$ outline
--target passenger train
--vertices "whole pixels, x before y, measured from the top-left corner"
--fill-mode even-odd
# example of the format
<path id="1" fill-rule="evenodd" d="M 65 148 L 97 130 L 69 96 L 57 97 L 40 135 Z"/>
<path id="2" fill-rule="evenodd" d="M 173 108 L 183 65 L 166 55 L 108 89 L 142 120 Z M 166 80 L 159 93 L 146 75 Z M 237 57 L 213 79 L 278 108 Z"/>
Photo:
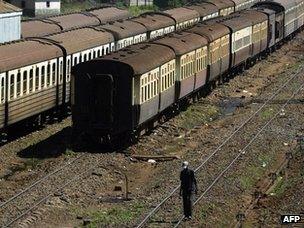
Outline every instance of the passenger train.
<path id="1" fill-rule="evenodd" d="M 137 138 L 140 133 L 152 128 L 159 121 L 161 116 L 170 114 L 185 102 L 205 91 L 207 85 L 222 77 L 249 65 L 261 56 L 266 54 L 275 47 L 291 37 L 304 26 L 304 0 L 267 0 L 255 4 L 251 9 L 240 11 L 224 17 L 202 22 L 186 31 L 174 33 L 157 40 L 128 47 L 104 57 L 95 59 L 75 66 L 72 70 L 72 116 L 74 133 L 78 135 L 85 134 L 102 141 L 120 142 L 125 138 Z"/>
<path id="2" fill-rule="evenodd" d="M 55 112 L 59 113 L 66 108 L 70 101 L 70 78 L 71 66 L 103 56 L 131 45 L 160 37 L 173 32 L 191 27 L 199 22 L 213 19 L 220 16 L 224 17 L 235 11 L 248 7 L 259 1 L 255 0 L 206 0 L 201 3 L 190 5 L 161 12 L 147 13 L 135 18 L 124 20 L 120 20 L 101 25 L 76 28 L 46 36 L 41 35 L 40 30 L 44 23 L 53 25 L 58 24 L 63 28 L 73 27 L 73 23 L 80 23 L 75 19 L 83 17 L 83 15 L 69 15 L 51 18 L 46 21 L 33 21 L 39 24 L 36 31 L 32 28 L 32 35 L 42 36 L 44 37 L 28 37 L 22 40 L 0 45 L 0 131 L 6 131 L 9 127 L 21 122 L 41 120 L 41 116 L 49 115 Z"/>

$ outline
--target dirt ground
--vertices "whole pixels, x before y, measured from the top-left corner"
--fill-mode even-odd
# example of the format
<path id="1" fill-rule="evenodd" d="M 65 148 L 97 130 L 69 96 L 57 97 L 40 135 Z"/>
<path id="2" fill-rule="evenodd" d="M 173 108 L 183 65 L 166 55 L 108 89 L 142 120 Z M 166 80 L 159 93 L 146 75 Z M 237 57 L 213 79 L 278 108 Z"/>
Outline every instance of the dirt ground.
<path id="1" fill-rule="evenodd" d="M 175 117 L 141 138 L 137 144 L 117 153 L 105 153 L 101 151 L 87 152 L 75 152 L 70 149 L 71 123 L 70 117 L 60 123 L 49 125 L 43 129 L 20 138 L 1 147 L 0 182 L 0 203 L 4 201 L 35 181 L 78 156 L 85 155 L 78 163 L 82 170 L 97 166 L 83 178 L 72 183 L 49 198 L 45 202 L 14 225 L 24 227 L 131 227 L 136 224 L 179 183 L 178 177 L 182 160 L 188 160 L 193 168 L 197 167 L 239 124 L 245 120 L 277 89 L 303 64 L 303 51 L 304 32 L 293 40 L 248 70 L 215 89 L 211 94 L 192 105 Z M 286 152 L 293 151 L 295 155 L 283 177 L 279 177 L 272 187 L 259 202 L 246 212 L 244 224 L 249 227 L 280 227 L 279 215 L 285 213 L 303 213 L 304 208 L 303 157 L 295 140 L 297 134 L 303 133 L 303 91 L 295 97 L 291 105 L 286 106 L 286 115 L 273 123 L 248 150 L 248 152 L 195 207 L 193 221 L 182 223 L 183 227 L 229 227 L 237 225 L 236 215 L 250 207 L 254 194 L 265 181 L 284 161 Z M 180 200 L 165 209 L 165 218 L 160 215 L 153 218 L 150 227 L 169 227 L 180 215 Z M 217 168 L 224 167 L 231 157 L 227 156 L 235 149 L 233 145 L 222 153 L 224 157 L 203 171 L 210 174 Z M 256 124 L 269 119 L 273 114 L 272 110 L 287 99 L 284 94 L 262 113 Z M 169 160 L 152 163 L 135 157 L 139 155 L 144 156 L 172 156 Z M 244 145 L 250 139 L 254 124 L 248 128 L 248 134 L 240 135 L 233 144 Z M 198 182 L 202 185 L 209 180 L 209 176 L 198 174 Z M 128 199 L 125 199 L 125 174 L 129 180 Z M 24 197 L 23 201 L 33 206 L 32 197 Z M 68 174 L 60 176 L 60 180 L 72 178 Z M 78 172 L 71 167 L 70 175 Z M 297 82 L 290 87 L 296 88 Z M 286 96 L 291 92 L 286 89 Z M 57 179 L 52 184 L 57 186 Z M 168 213 L 175 216 L 166 217 Z M 299 81 L 304 81 L 303 76 Z"/>

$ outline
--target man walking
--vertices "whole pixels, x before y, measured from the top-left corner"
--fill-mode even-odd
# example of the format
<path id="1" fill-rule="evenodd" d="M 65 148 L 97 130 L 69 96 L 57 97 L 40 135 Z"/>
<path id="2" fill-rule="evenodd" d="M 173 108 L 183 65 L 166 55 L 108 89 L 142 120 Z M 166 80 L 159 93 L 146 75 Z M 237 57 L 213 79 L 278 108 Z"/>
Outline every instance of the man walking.
<path id="1" fill-rule="evenodd" d="M 191 219 L 192 217 L 192 212 L 193 194 L 197 194 L 197 189 L 198 191 L 196 179 L 194 173 L 194 171 L 189 168 L 189 163 L 185 160 L 182 164 L 182 170 L 180 174 L 181 187 L 180 188 L 180 194 L 183 198 L 183 203 L 184 215 L 187 219 Z"/>

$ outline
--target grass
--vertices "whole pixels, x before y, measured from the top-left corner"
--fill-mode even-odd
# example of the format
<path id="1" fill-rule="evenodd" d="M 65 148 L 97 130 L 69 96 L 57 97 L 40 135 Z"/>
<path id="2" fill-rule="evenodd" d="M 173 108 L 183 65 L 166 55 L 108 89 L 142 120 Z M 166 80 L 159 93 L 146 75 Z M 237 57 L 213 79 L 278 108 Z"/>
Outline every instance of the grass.
<path id="1" fill-rule="evenodd" d="M 200 213 L 200 217 L 199 218 L 201 223 L 206 223 L 207 216 L 210 214 L 212 214 L 213 211 L 216 206 L 215 204 L 211 203 L 206 203 L 208 204 L 204 204 L 204 205 L 201 209 Z"/>
<path id="2" fill-rule="evenodd" d="M 269 119 L 273 117 L 275 111 L 271 108 L 268 109 L 261 112 L 260 117 L 265 120 Z"/>
<path id="3" fill-rule="evenodd" d="M 261 166 L 248 166 L 248 167 L 245 174 L 244 172 L 244 175 L 241 175 L 239 181 L 240 179 L 240 182 L 242 189 L 247 190 L 251 190 L 255 185 L 259 178 L 263 175 L 264 171 L 263 166 L 262 168 L 262 164 Z"/>
<path id="4" fill-rule="evenodd" d="M 91 4 L 86 1 L 82 1 L 84 2 L 72 2 L 70 3 L 66 2 L 62 2 L 61 5 L 61 13 L 70 13 L 82 11 L 94 7 Z"/>
<path id="5" fill-rule="evenodd" d="M 181 116 L 180 127 L 184 128 L 185 129 L 191 129 L 197 125 L 206 123 L 213 119 L 217 118 L 219 114 L 219 110 L 218 107 L 210 105 L 205 105 L 207 106 L 201 105 L 191 105 L 186 111 L 182 112 L 180 116 Z"/>
<path id="6" fill-rule="evenodd" d="M 89 228 L 102 227 L 113 226 L 121 224 L 127 224 L 134 220 L 135 218 L 141 214 L 145 206 L 141 203 L 136 203 L 127 208 L 119 207 L 117 207 L 109 209 L 100 210 L 94 209 L 90 209 L 82 210 L 77 212 L 77 209 L 75 212 L 79 213 L 84 217 L 91 219 L 91 223 L 87 226 L 85 227 Z"/>
<path id="7" fill-rule="evenodd" d="M 137 16 L 144 13 L 149 12 L 151 12 L 158 11 L 158 7 L 153 5 L 154 6 L 130 6 L 129 8 L 129 12 L 130 12 L 132 16 Z"/>
<path id="8" fill-rule="evenodd" d="M 76 156 L 76 152 L 73 151 L 69 149 L 65 149 L 67 150 L 63 153 L 68 157 L 75 157 Z"/>

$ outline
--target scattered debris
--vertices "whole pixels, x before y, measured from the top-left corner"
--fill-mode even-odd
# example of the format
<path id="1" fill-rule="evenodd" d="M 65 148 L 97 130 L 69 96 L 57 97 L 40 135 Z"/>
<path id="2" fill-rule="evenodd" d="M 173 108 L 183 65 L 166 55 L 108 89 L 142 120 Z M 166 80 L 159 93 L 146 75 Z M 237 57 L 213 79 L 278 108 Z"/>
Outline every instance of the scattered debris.
<path id="1" fill-rule="evenodd" d="M 152 164 L 156 164 L 157 163 L 154 159 L 150 159 L 149 158 L 148 163 Z"/>

